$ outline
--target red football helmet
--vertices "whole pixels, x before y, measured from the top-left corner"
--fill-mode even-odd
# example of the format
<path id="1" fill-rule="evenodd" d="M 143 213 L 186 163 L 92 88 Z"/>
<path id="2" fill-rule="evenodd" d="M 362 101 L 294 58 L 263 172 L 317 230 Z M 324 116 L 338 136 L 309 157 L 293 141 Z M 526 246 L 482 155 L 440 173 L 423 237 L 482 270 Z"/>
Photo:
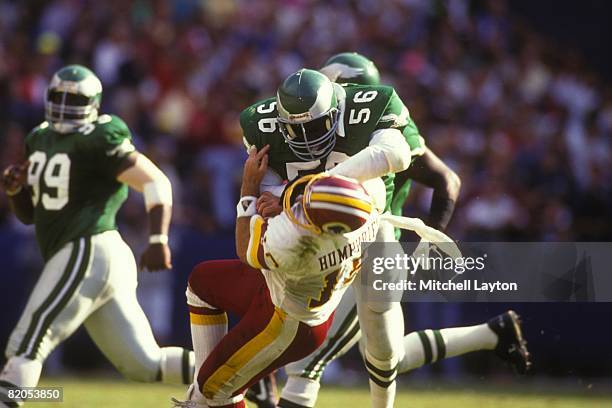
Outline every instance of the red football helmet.
<path id="1" fill-rule="evenodd" d="M 346 233 L 357 230 L 367 222 L 373 209 L 372 199 L 368 193 L 358 181 L 345 177 L 319 174 L 304 176 L 291 185 L 285 194 L 284 207 L 288 214 L 294 222 L 317 232 Z M 301 200 L 303 209 L 307 224 L 300 223 L 291 210 L 290 197 L 295 186 L 306 183 Z"/>

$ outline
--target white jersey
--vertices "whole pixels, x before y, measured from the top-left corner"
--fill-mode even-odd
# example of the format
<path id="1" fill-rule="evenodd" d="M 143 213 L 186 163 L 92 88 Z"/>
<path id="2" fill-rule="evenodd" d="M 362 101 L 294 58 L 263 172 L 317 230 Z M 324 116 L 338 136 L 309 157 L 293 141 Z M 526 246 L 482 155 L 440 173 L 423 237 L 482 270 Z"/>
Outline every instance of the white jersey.
<path id="1" fill-rule="evenodd" d="M 327 321 L 337 306 L 344 292 L 354 279 L 360 268 L 362 243 L 374 241 L 378 230 L 379 214 L 374 210 L 365 224 L 357 230 L 347 234 L 315 233 L 294 223 L 285 212 L 266 221 L 260 216 L 252 216 L 250 226 L 250 240 L 247 255 L 249 265 L 262 270 L 274 304 L 295 318 L 314 327 Z M 293 212 L 300 222 L 305 222 L 300 202 L 293 206 Z"/>

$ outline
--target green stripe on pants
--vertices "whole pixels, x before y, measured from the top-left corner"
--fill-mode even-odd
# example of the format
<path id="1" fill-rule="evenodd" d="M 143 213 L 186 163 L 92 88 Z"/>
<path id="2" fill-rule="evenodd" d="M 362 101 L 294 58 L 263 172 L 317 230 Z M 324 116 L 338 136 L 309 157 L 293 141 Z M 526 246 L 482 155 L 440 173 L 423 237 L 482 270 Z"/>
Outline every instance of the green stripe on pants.
<path id="1" fill-rule="evenodd" d="M 54 307 L 47 314 L 43 322 L 42 327 L 30 348 L 32 350 L 28 353 L 27 358 L 34 359 L 38 350 L 47 331 L 53 322 L 65 308 L 77 290 L 83 280 L 88 267 L 91 253 L 91 237 L 79 239 L 79 253 L 73 269 L 77 274 L 70 280 L 68 289 L 63 292 L 59 301 L 56 301 Z"/>
<path id="2" fill-rule="evenodd" d="M 16 354 L 19 355 L 26 353 L 29 344 L 36 329 L 39 325 L 41 315 L 49 308 L 53 301 L 64 287 L 73 270 L 79 250 L 79 241 L 74 241 L 72 250 L 68 262 L 60 279 L 54 288 L 39 307 L 33 314 L 26 334 L 22 340 Z"/>

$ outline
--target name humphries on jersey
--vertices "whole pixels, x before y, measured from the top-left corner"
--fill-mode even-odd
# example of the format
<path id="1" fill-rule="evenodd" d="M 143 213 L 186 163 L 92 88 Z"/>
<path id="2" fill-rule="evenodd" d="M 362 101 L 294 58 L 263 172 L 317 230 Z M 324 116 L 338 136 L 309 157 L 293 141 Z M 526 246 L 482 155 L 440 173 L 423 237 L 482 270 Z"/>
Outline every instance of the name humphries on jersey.
<path id="1" fill-rule="evenodd" d="M 360 270 L 362 243 L 374 241 L 378 230 L 379 222 L 377 213 L 372 213 L 367 223 L 357 230 L 347 234 L 317 234 L 295 223 L 284 213 L 265 221 L 259 216 L 254 216 L 251 221 L 250 239 L 247 259 L 250 265 L 262 270 L 274 304 L 299 320 L 314 326 L 326 321 L 338 304 L 345 290 Z M 299 203 L 294 206 L 294 211 L 301 222 L 305 222 L 298 207 Z M 275 259 L 267 264 L 266 259 Z"/>
<path id="2" fill-rule="evenodd" d="M 342 247 L 329 252 L 318 258 L 320 272 L 334 267 L 349 259 L 354 259 L 361 256 L 363 243 L 371 242 L 375 240 L 379 225 L 378 216 L 369 223 L 364 226 L 364 230 L 355 238 Z M 360 230 L 354 232 L 359 232 Z"/>

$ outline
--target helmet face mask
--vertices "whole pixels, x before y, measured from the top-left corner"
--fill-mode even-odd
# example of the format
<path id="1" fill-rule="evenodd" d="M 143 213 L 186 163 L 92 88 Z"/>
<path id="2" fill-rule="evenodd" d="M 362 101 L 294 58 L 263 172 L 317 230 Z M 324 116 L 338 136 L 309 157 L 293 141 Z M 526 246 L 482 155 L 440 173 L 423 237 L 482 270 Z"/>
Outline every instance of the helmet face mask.
<path id="1" fill-rule="evenodd" d="M 306 161 L 318 160 L 328 156 L 335 146 L 339 115 L 338 102 L 334 85 L 322 74 L 314 70 L 302 69 L 288 77 L 279 88 L 277 94 L 277 106 L 278 114 L 277 121 L 282 135 L 292 152 L 300 159 Z"/>
<path id="2" fill-rule="evenodd" d="M 297 157 L 303 160 L 316 160 L 328 156 L 333 149 L 336 141 L 335 135 L 338 125 L 338 120 L 339 112 L 337 108 L 333 108 L 325 115 L 316 119 L 302 123 L 292 123 L 280 117 L 278 119 L 279 126 L 282 134 L 290 148 Z"/>
<path id="3" fill-rule="evenodd" d="M 47 90 L 45 101 L 45 118 L 55 130 L 61 133 L 75 132 L 81 126 L 94 122 L 98 117 L 98 111 L 101 99 L 102 87 L 98 78 L 87 68 L 77 65 L 72 65 L 63 68 L 55 73 Z"/>

